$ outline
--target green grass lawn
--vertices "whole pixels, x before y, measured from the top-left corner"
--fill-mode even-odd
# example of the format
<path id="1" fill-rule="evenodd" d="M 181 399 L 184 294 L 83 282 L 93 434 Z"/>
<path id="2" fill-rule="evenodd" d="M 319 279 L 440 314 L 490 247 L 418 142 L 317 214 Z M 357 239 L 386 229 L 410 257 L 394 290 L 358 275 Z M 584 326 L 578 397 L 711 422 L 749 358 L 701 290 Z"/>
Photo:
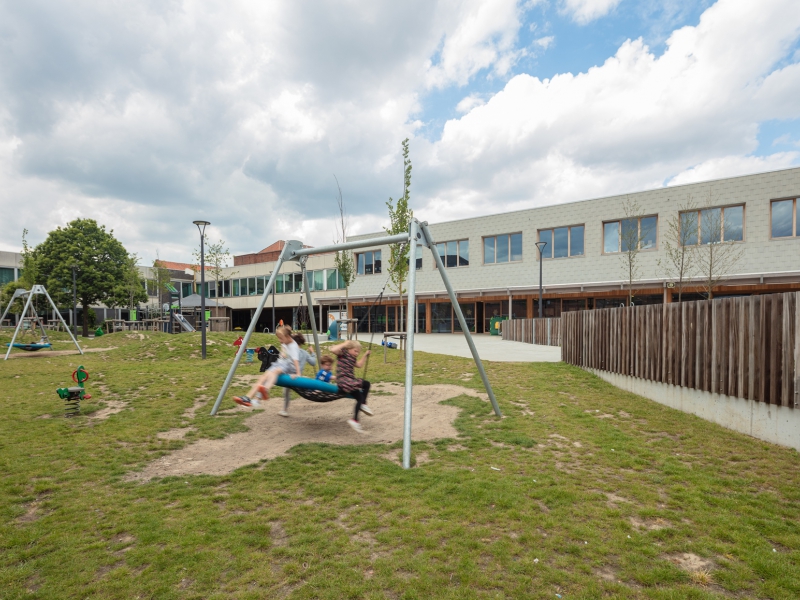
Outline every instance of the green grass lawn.
<path id="1" fill-rule="evenodd" d="M 25 358 L 0 363 L 0 598 L 558 598 L 799 598 L 800 594 L 800 462 L 799 453 L 755 440 L 618 390 L 586 372 L 563 364 L 488 363 L 488 373 L 506 418 L 495 418 L 488 403 L 464 395 L 449 401 L 462 409 L 455 424 L 459 438 L 413 444 L 414 454 L 430 459 L 407 472 L 385 457 L 387 446 L 332 446 L 309 444 L 294 448 L 288 456 L 242 468 L 227 476 L 174 477 L 142 484 L 127 481 L 126 476 L 156 458 L 203 437 L 217 438 L 246 428 L 246 414 L 210 417 L 208 411 L 231 363 L 233 334 L 211 334 L 208 361 L 199 360 L 199 334 L 168 335 L 148 333 L 145 340 L 119 333 L 89 341 L 87 347 L 117 347 L 109 352 L 72 356 Z M 416 359 L 417 384 L 448 383 L 470 371 L 476 375 L 460 384 L 480 390 L 480 381 L 470 360 L 419 353 Z M 95 397 L 82 405 L 83 416 L 67 420 L 55 391 L 80 363 L 92 374 L 87 388 Z M 371 381 L 403 381 L 403 363 L 385 364 L 377 354 L 369 365 Z M 190 425 L 195 429 L 184 441 L 161 440 L 156 433 Z M 111 401 L 126 408 L 102 421 L 90 416 Z M 192 419 L 183 415 L 202 393 L 210 398 Z M 240 372 L 257 373 L 257 364 L 240 366 Z M 275 340 L 262 334 L 251 345 Z M 7 330 L 0 335 L 3 346 L 11 338 Z"/>

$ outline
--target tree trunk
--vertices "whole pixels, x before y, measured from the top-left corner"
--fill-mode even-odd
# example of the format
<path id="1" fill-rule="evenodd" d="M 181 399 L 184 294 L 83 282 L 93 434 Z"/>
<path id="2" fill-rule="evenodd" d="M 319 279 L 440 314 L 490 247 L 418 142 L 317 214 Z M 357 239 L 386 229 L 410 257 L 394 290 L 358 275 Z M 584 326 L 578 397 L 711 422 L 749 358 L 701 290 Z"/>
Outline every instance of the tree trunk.
<path id="1" fill-rule="evenodd" d="M 82 337 L 86 338 L 89 334 L 89 327 L 88 312 L 89 310 L 88 303 L 84 302 L 82 304 Z"/>

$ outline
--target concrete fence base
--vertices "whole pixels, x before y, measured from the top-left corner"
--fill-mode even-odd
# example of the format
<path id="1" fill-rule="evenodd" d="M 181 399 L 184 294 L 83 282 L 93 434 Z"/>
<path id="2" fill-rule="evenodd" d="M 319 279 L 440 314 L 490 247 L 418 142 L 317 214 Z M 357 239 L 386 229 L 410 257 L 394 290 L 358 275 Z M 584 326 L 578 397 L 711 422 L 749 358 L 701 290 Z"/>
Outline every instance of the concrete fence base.
<path id="1" fill-rule="evenodd" d="M 681 411 L 692 414 L 730 429 L 772 443 L 793 448 L 800 451 L 800 408 L 793 408 L 759 402 L 693 389 L 587 368 L 586 370 L 621 389 L 643 396 L 659 403 Z"/>

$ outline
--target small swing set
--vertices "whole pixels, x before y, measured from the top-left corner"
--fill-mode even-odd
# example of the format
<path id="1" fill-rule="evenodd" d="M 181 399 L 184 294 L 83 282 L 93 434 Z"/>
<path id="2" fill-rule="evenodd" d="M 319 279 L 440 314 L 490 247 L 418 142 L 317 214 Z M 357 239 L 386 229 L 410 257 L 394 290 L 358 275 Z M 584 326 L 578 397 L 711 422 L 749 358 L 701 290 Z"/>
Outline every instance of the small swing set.
<path id="1" fill-rule="evenodd" d="M 34 296 L 44 295 L 55 312 L 81 355 L 83 355 L 83 351 L 66 323 L 46 289 L 43 285 L 33 285 L 31 290 L 17 289 L 6 307 L 0 320 L 0 328 L 2 328 L 2 323 L 17 298 L 25 299 L 23 311 L 14 331 L 11 342 L 7 344 L 8 349 L 3 360 L 8 360 L 12 349 L 15 348 L 31 352 L 53 348 L 41 318 L 37 313 L 33 301 Z M 38 324 L 40 335 L 40 343 L 25 343 L 17 342 L 18 336 L 25 323 L 29 325 L 32 332 Z"/>
<path id="2" fill-rule="evenodd" d="M 445 286 L 454 311 L 467 342 L 496 416 L 502 416 L 500 409 L 452 286 L 436 248 L 427 223 L 412 219 L 408 233 L 380 237 L 315 248 L 304 247 L 301 241 L 290 240 L 285 243 L 255 312 L 210 414 L 215 416 L 245 352 L 246 347 L 274 285 L 278 272 L 284 262 L 298 262 L 302 270 L 303 289 L 308 308 L 313 306 L 304 264 L 308 256 L 392 244 L 409 244 L 411 256 L 415 255 L 418 244 L 429 249 Z M 415 324 L 414 311 L 409 309 L 406 321 L 406 357 L 402 464 L 404 469 L 410 469 L 411 449 L 411 423 L 413 392 L 413 359 Z M 337 386 L 308 378 L 281 375 L 275 384 L 293 391 L 302 397 L 315 402 L 326 402 L 349 396 L 340 392 Z M 408 269 L 408 306 L 415 307 L 416 295 L 416 269 Z M 313 310 L 308 310 L 317 360 L 321 358 L 319 337 Z M 383 296 L 384 287 L 377 300 Z"/>

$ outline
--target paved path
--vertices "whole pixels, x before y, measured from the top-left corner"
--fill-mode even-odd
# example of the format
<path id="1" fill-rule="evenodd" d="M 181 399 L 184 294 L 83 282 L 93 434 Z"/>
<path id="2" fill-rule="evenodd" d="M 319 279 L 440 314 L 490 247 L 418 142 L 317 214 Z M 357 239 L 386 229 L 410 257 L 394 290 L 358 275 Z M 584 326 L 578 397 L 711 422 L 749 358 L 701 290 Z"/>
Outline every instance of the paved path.
<path id="1" fill-rule="evenodd" d="M 480 357 L 485 360 L 505 362 L 559 362 L 561 358 L 561 348 L 510 341 L 505 341 L 499 336 L 481 334 L 473 336 Z M 415 339 L 415 350 L 425 352 L 472 358 L 464 335 L 450 334 L 416 334 Z M 373 354 L 382 356 L 382 349 L 379 345 L 382 338 L 381 334 L 376 334 L 373 343 L 379 344 Z M 364 343 L 370 342 L 370 334 L 360 334 L 359 339 Z"/>

